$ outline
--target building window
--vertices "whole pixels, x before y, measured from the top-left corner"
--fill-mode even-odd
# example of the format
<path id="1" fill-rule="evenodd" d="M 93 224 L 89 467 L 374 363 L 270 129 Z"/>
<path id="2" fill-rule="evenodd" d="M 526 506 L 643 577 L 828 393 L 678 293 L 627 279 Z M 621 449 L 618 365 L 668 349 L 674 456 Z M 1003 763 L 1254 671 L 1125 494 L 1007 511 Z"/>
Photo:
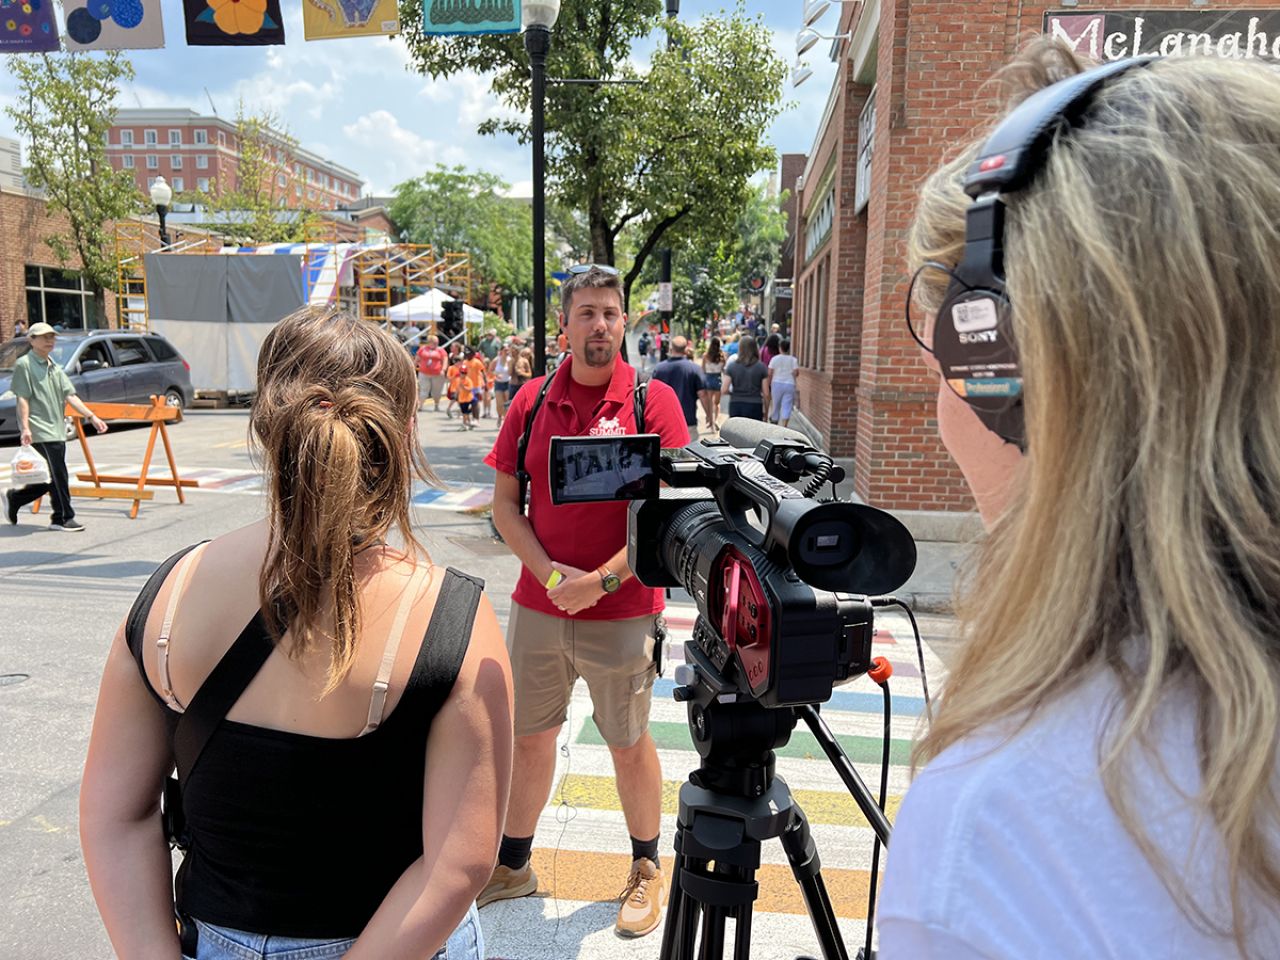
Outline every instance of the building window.
<path id="1" fill-rule="evenodd" d="M 122 164 L 124 169 L 133 169 L 135 165 L 134 158 L 132 155 L 124 155 L 122 158 Z"/>
<path id="2" fill-rule="evenodd" d="M 209 178 L 205 177 L 197 177 L 197 189 L 201 192 L 207 193 L 209 190 Z"/>
<path id="3" fill-rule="evenodd" d="M 303 189 L 300 184 L 295 184 L 294 189 L 295 197 L 300 198 L 302 197 Z"/>
<path id="4" fill-rule="evenodd" d="M 858 153 L 855 186 L 854 211 L 855 215 L 863 211 L 869 202 L 876 113 L 876 90 L 872 89 L 860 115 L 859 127 Z"/>
<path id="5" fill-rule="evenodd" d="M 307 197 L 310 201 L 315 199 L 315 191 L 312 189 L 307 189 Z"/>
<path id="6" fill-rule="evenodd" d="M 183 158 L 181 154 L 174 154 L 170 156 L 172 169 L 182 169 L 183 165 Z"/>
<path id="7" fill-rule="evenodd" d="M 56 268 L 27 265 L 25 269 L 25 277 L 28 323 L 46 322 L 58 329 L 85 329 L 86 319 L 92 317 L 92 293 L 79 273 Z"/>
<path id="8" fill-rule="evenodd" d="M 177 194 L 185 190 L 185 182 L 183 177 L 179 176 L 173 178 L 172 188 Z"/>
<path id="9" fill-rule="evenodd" d="M 278 174 L 277 179 L 277 186 L 284 189 L 287 185 L 287 181 L 284 174 Z"/>
<path id="10" fill-rule="evenodd" d="M 148 191 L 155 183 L 157 178 L 153 176 L 148 176 L 146 179 Z"/>
<path id="11" fill-rule="evenodd" d="M 301 176 L 302 170 L 301 166 L 298 162 L 293 165 L 293 172 L 295 176 Z"/>
<path id="12" fill-rule="evenodd" d="M 124 146 L 134 146 L 134 132 L 131 130 L 121 130 L 121 144 Z"/>
<path id="13" fill-rule="evenodd" d="M 157 155 L 148 154 L 146 157 L 146 165 L 147 169 L 159 169 L 159 159 Z"/>
<path id="14" fill-rule="evenodd" d="M 168 132 L 168 143 L 171 145 L 181 145 L 182 141 L 182 131 L 179 129 L 170 129 Z"/>
<path id="15" fill-rule="evenodd" d="M 196 156 L 196 165 L 197 169 L 208 169 L 208 156 L 201 154 Z"/>
<path id="16" fill-rule="evenodd" d="M 144 145 L 154 145 L 158 144 L 158 133 L 155 129 L 144 130 Z"/>
<path id="17" fill-rule="evenodd" d="M 200 129 L 194 131 L 193 142 L 198 145 L 205 145 L 208 143 L 207 136 L 207 131 Z"/>
<path id="18" fill-rule="evenodd" d="M 224 146 L 226 143 L 226 138 L 224 132 L 219 131 L 217 137 L 217 141 L 220 146 Z"/>

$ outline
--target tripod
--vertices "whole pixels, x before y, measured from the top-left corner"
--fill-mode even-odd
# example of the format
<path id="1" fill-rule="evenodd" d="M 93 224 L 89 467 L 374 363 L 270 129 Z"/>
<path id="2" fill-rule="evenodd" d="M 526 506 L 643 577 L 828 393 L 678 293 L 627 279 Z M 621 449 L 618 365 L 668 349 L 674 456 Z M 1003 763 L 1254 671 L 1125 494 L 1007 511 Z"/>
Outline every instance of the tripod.
<path id="1" fill-rule="evenodd" d="M 749 959 L 752 905 L 759 891 L 754 873 L 760 868 L 761 840 L 779 839 L 805 902 L 825 960 L 849 960 L 821 873 L 820 862 L 807 820 L 783 779 L 775 775 L 774 748 L 787 742 L 799 716 L 803 716 L 878 836 L 886 843 L 891 829 L 882 811 L 813 706 L 767 709 L 749 699 L 726 703 L 715 683 L 718 673 L 694 642 L 686 645 L 686 657 L 696 677 L 693 684 L 677 689 L 677 698 L 689 701 L 689 726 L 703 762 L 681 788 L 675 843 L 676 856 L 660 960 L 719 960 L 724 956 L 726 918 L 735 919 L 734 960 Z"/>

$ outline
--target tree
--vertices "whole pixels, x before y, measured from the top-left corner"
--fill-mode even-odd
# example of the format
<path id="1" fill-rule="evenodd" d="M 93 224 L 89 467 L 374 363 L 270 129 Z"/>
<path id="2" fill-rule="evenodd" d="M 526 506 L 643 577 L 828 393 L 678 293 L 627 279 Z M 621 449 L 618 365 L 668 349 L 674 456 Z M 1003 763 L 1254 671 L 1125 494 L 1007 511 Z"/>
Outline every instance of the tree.
<path id="1" fill-rule="evenodd" d="M 626 299 L 650 256 L 669 233 L 691 221 L 708 231 L 730 231 L 745 197 L 748 178 L 775 158 L 763 135 L 779 111 L 784 67 L 771 46 L 771 34 L 760 18 L 748 19 L 741 5 L 732 13 L 705 18 L 693 29 L 662 19 L 660 0 L 565 0 L 547 64 L 550 77 L 637 80 L 632 47 L 666 25 L 678 42 L 675 49 L 655 52 L 643 85 L 549 85 L 546 118 L 549 192 L 556 201 L 586 217 L 593 261 L 615 265 L 619 238 L 629 231 L 636 248 L 625 274 Z M 440 38 L 421 33 L 421 0 L 405 0 L 402 19 L 415 67 L 436 78 L 467 70 L 491 75 L 491 89 L 508 106 L 524 112 L 530 107 L 529 65 L 520 36 L 498 35 Z M 489 120 L 480 126 L 481 133 L 508 132 L 527 142 L 530 130 L 524 122 Z"/>
<path id="2" fill-rule="evenodd" d="M 430 244 L 439 250 L 469 253 L 472 257 L 473 273 L 484 289 L 494 282 L 512 294 L 528 295 L 532 289 L 532 213 L 528 202 L 506 196 L 510 186 L 498 176 L 488 173 L 467 171 L 464 167 L 438 165 L 436 169 L 398 185 L 388 213 L 411 243 Z"/>
<path id="3" fill-rule="evenodd" d="M 207 195 L 200 198 L 220 228 L 243 231 L 257 243 L 300 242 L 304 240 L 308 224 L 315 216 L 300 204 L 292 204 L 288 193 L 292 178 L 291 163 L 299 142 L 289 133 L 276 114 L 269 111 L 248 113 L 242 100 L 237 105 L 235 144 L 239 150 L 235 182 L 227 183 L 214 180 Z"/>
<path id="4" fill-rule="evenodd" d="M 94 326 L 106 326 L 105 290 L 116 288 L 118 275 L 110 224 L 142 212 L 142 200 L 131 172 L 113 170 L 105 154 L 106 136 L 115 119 L 114 103 L 122 80 L 131 80 L 135 74 L 129 61 L 116 51 L 103 55 L 78 53 L 8 57 L 9 70 L 20 86 L 14 104 L 5 109 L 27 147 L 27 164 L 23 171 L 29 184 L 45 193 L 50 212 L 61 211 L 67 218 L 68 230 L 42 238 L 64 268 L 76 256 L 81 262 L 81 273 L 93 293 Z"/>

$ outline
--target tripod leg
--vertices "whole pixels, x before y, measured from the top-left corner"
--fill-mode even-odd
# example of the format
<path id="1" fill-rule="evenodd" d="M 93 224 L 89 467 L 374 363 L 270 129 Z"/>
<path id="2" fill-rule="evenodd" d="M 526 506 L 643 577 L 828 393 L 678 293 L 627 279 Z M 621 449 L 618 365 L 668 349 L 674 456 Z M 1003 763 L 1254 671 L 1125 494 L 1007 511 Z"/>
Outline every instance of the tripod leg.
<path id="1" fill-rule="evenodd" d="M 840 934 L 838 921 L 820 873 L 820 861 L 802 809 L 796 803 L 792 820 L 780 838 L 783 847 L 802 895 L 819 941 L 824 960 L 848 960 L 847 949 Z"/>
<path id="2" fill-rule="evenodd" d="M 703 911 L 702 940 L 699 955 L 699 960 L 720 960 L 723 956 L 725 924 L 725 911 L 723 907 L 706 906 Z"/>

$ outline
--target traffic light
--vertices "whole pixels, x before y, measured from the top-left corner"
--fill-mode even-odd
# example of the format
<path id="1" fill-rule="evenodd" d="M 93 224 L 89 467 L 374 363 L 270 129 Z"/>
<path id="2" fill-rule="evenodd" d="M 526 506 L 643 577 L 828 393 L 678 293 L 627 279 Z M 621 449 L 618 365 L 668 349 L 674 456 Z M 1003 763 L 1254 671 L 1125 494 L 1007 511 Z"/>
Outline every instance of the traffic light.
<path id="1" fill-rule="evenodd" d="M 451 339 L 461 334 L 463 330 L 463 303 L 459 300 L 449 300 L 442 305 L 442 318 L 440 326 L 441 332 L 444 338 Z"/>

